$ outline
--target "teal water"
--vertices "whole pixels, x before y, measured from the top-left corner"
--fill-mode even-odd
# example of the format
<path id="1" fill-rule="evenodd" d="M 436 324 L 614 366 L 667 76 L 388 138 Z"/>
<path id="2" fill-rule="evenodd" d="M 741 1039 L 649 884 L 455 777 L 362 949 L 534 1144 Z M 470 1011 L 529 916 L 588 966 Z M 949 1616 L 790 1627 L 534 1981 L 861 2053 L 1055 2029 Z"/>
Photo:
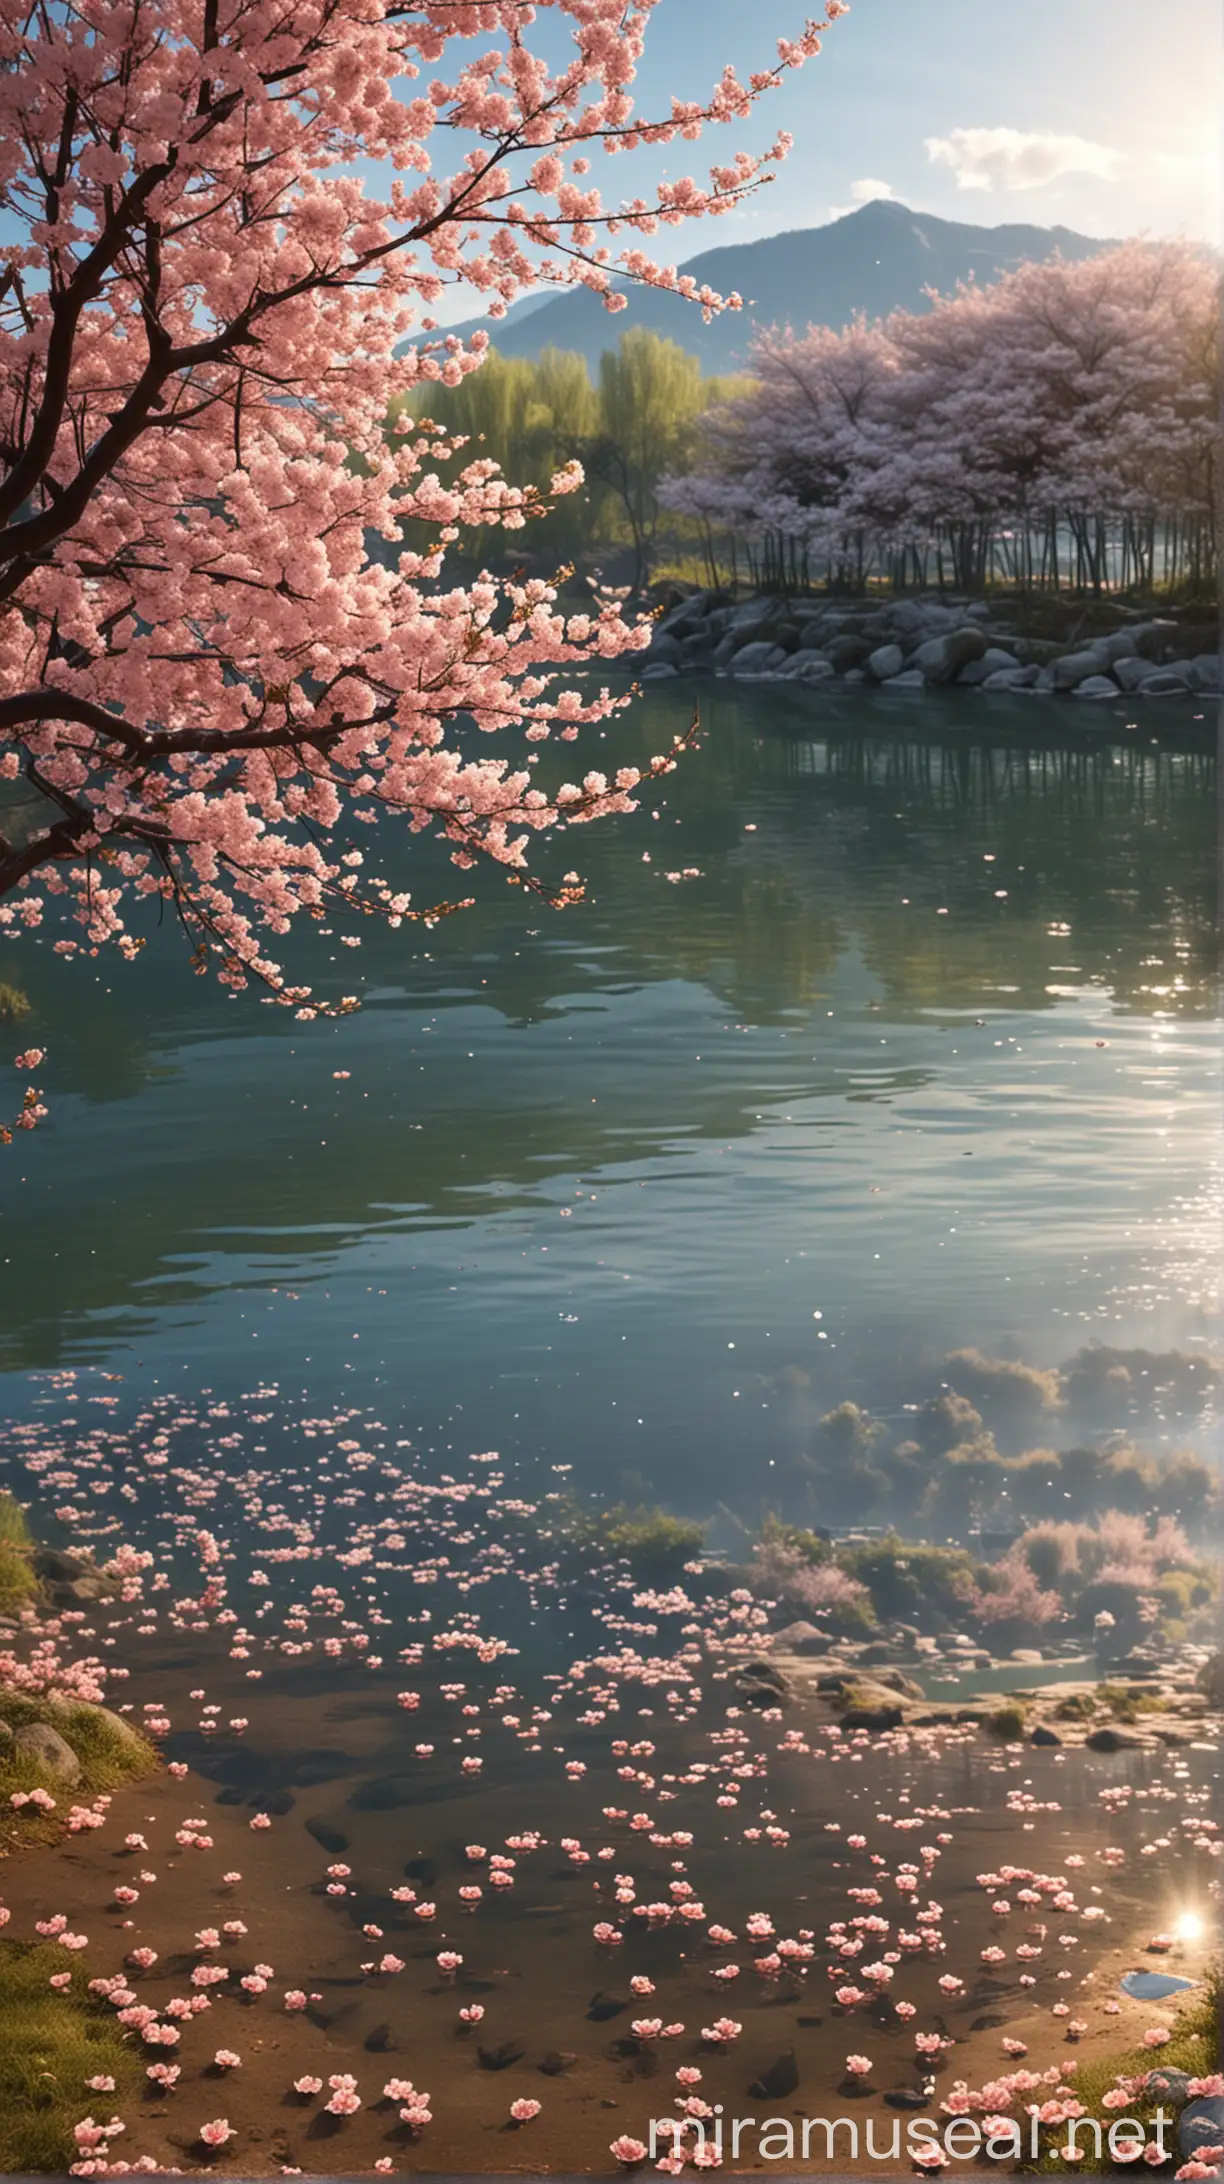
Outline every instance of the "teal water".
<path id="1" fill-rule="evenodd" d="M 296 965 L 328 992 L 361 991 L 360 1016 L 312 1027 L 191 978 L 175 935 L 155 932 L 138 964 L 66 969 L 40 941 L 7 947 L 0 974 L 23 983 L 35 1008 L 18 1043 L 45 1043 L 53 1122 L 4 1156 L 0 1325 L 9 1409 L 25 1407 L 31 1369 L 85 1364 L 121 1375 L 129 1389 L 280 1386 L 369 1402 L 439 1451 L 494 1448 L 529 1465 L 571 1465 L 573 1481 L 698 1509 L 765 1495 L 822 1410 L 850 1396 L 894 1418 L 937 1383 L 946 1351 L 968 1344 L 1052 1364 L 1091 1340 L 1195 1347 L 1215 1340 L 1220 1054 L 1214 896 L 1215 780 L 1202 728 L 1100 732 L 1072 713 L 952 694 L 903 711 L 894 700 L 715 686 L 702 690 L 704 745 L 669 781 L 662 811 L 571 836 L 556 861 L 588 874 L 592 900 L 560 917 L 487 880 L 477 909 L 426 934 L 378 934 L 357 952 L 317 938 Z M 691 692 L 651 689 L 616 751 L 650 751 L 685 720 Z M 411 878 L 422 899 L 451 881 L 425 857 Z"/>

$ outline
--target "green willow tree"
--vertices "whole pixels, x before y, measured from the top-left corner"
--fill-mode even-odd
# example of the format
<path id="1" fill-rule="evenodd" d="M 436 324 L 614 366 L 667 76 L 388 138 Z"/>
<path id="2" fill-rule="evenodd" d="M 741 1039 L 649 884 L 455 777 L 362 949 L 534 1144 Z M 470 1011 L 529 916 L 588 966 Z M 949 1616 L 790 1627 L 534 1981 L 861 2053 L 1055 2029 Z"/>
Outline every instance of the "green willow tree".
<path id="1" fill-rule="evenodd" d="M 455 387 L 421 386 L 396 407 L 433 420 L 447 435 L 466 440 L 460 462 L 484 455 L 497 463 L 509 482 L 519 487 L 544 482 L 598 431 L 598 405 L 582 356 L 547 348 L 537 361 L 507 358 L 491 349 L 480 371 L 466 375 Z M 579 495 L 562 496 L 549 517 L 550 541 L 561 559 L 578 550 L 585 542 L 590 516 Z M 466 550 L 476 559 L 505 551 L 504 535 L 490 527 L 470 531 Z"/>
<path id="2" fill-rule="evenodd" d="M 649 580 L 654 558 L 661 510 L 655 490 L 662 475 L 684 471 L 692 455 L 698 420 L 711 399 L 712 383 L 703 381 L 698 360 L 678 345 L 641 327 L 627 331 L 615 350 L 602 352 L 599 383 L 599 432 L 581 455 L 589 478 L 599 480 L 619 504 L 630 533 L 635 558 L 634 590 L 641 591 Z"/>
<path id="3" fill-rule="evenodd" d="M 565 463 L 577 458 L 587 477 L 582 492 L 560 498 L 546 518 L 547 547 L 560 560 L 574 560 L 603 548 L 630 548 L 634 592 L 647 586 L 658 557 L 661 519 L 685 536 L 688 527 L 662 511 L 655 489 L 663 475 L 682 473 L 695 454 L 699 419 L 711 403 L 731 399 L 739 383 L 702 377 L 698 360 L 675 343 L 644 329 L 632 329 L 602 357 L 597 385 L 592 384 L 583 356 L 547 347 L 536 360 L 507 358 L 491 349 L 484 365 L 453 388 L 423 386 L 399 404 L 467 442 L 458 460 L 491 457 L 514 486 L 541 483 Z M 489 530 L 472 532 L 470 550 L 476 557 L 506 554 L 506 536 Z"/>

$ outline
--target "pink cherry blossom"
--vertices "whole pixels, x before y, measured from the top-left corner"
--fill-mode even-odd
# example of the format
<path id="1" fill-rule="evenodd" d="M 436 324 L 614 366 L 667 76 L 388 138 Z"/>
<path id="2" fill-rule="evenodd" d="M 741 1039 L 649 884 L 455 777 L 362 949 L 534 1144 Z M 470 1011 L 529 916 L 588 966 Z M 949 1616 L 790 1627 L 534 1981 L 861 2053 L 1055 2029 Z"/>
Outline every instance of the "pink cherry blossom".
<path id="1" fill-rule="evenodd" d="M 461 873 L 484 861 L 563 907 L 581 890 L 527 873 L 531 838 L 626 811 L 677 755 L 540 785 L 532 745 L 607 720 L 622 702 L 571 672 L 642 648 L 650 633 L 610 607 L 567 614 L 542 578 L 448 583 L 445 556 L 466 529 L 518 532 L 583 483 L 576 462 L 531 487 L 508 484 L 491 461 L 436 434 L 402 398 L 420 387 L 456 385 L 485 361 L 486 338 L 435 337 L 434 306 L 458 285 L 497 316 L 528 286 L 581 284 L 615 312 L 627 281 L 663 287 L 708 315 L 725 299 L 645 252 L 658 226 L 733 211 L 789 150 L 783 131 L 693 177 L 668 167 L 607 203 L 587 177 L 591 154 L 656 154 L 716 124 L 748 122 L 764 97 L 815 54 L 845 0 L 783 40 L 747 79 L 727 67 L 707 96 L 639 114 L 631 95 L 652 13 L 607 0 L 552 0 L 561 37 L 529 42 L 522 11 L 507 17 L 508 54 L 487 43 L 499 10 L 338 0 L 322 37 L 313 5 L 221 12 L 205 66 L 179 0 L 147 0 L 78 36 L 52 14 L 14 16 L 5 53 L 0 141 L 9 147 L 0 196 L 22 277 L 0 310 L 0 430 L 10 466 L 0 497 L 0 552 L 11 610 L 0 660 L 0 772 L 45 783 L 48 817 L 0 855 L 0 928 L 16 935 L 66 910 L 60 954 L 138 953 L 140 907 L 167 904 L 197 952 L 232 988 L 254 982 L 304 1020 L 350 1009 L 354 995 L 316 1002 L 268 953 L 299 922 L 346 916 L 355 946 L 365 919 L 429 922 L 454 905 L 418 899 L 352 838 L 383 815 L 439 836 Z M 458 714 L 499 739 L 486 757 L 450 731 Z M 44 1110 L 33 1086 L 15 1127 L 32 1128 Z M 248 215 L 254 201 L 277 208 L 275 226 Z"/>

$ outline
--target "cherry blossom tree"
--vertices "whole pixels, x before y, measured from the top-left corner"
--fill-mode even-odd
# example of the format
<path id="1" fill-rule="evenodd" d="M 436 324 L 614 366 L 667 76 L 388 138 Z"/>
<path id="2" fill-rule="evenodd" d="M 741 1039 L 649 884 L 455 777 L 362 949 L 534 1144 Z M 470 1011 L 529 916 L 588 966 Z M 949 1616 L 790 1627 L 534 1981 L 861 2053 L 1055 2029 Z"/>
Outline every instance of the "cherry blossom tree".
<path id="1" fill-rule="evenodd" d="M 823 574 L 833 584 L 861 583 L 868 574 L 924 584 L 934 576 L 971 591 L 998 577 L 1025 587 L 1119 583 L 1149 590 L 1161 581 L 1203 588 L 1213 580 L 1220 374 L 1218 272 L 1206 255 L 1186 245 L 1132 242 L 1079 264 L 1028 264 L 989 288 L 968 284 L 922 313 L 896 313 L 879 325 L 767 335 L 755 346 L 753 390 L 712 416 L 702 461 L 662 489 L 667 506 L 745 537 L 766 581 Z"/>
<path id="2" fill-rule="evenodd" d="M 14 934 L 54 914 L 61 955 L 140 947 L 143 904 L 171 907 L 204 968 L 314 1015 L 320 1008 L 270 952 L 301 918 L 433 919 L 456 905 L 415 902 L 396 867 L 371 869 L 386 815 L 442 836 L 460 869 L 486 859 L 560 904 L 576 897 L 576 875 L 550 885 L 526 868 L 529 837 L 622 812 L 677 755 L 537 787 L 535 746 L 603 720 L 624 700 L 557 672 L 614 659 L 648 638 L 611 611 L 566 614 L 546 582 L 447 584 L 446 552 L 466 526 L 520 527 L 581 482 L 575 465 L 538 487 L 512 486 L 415 416 L 403 396 L 424 381 L 451 386 L 480 366 L 487 343 L 437 334 L 437 306 L 464 287 L 496 317 L 530 283 L 584 284 L 617 310 L 625 279 L 668 287 L 708 313 L 729 303 L 647 254 L 658 228 L 732 209 L 787 151 L 787 138 L 607 207 L 589 179 L 591 158 L 690 141 L 709 124 L 745 122 L 761 97 L 817 51 L 837 0 L 744 83 L 727 68 L 708 97 L 643 120 L 631 94 L 654 0 L 419 0 L 0 0 L 0 197 L 9 236 L 0 275 L 0 769 L 12 808 L 0 844 L 0 928 Z"/>

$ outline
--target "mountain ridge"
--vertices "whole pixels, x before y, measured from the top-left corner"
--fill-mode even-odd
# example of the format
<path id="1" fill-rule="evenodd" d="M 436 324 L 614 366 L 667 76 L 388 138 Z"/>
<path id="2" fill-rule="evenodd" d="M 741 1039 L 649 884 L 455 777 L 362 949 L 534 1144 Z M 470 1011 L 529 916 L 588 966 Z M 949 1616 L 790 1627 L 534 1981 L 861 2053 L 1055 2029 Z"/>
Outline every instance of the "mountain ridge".
<path id="1" fill-rule="evenodd" d="M 830 223 L 706 249 L 679 268 L 722 293 L 741 292 L 746 308 L 703 322 L 699 308 L 667 291 L 618 282 L 629 301 L 623 311 L 611 316 L 591 291 L 579 288 L 520 299 L 505 320 L 475 318 L 446 330 L 466 338 L 482 329 L 504 356 L 534 358 L 547 346 L 580 352 L 596 372 L 600 354 L 632 326 L 643 325 L 696 353 L 706 374 L 743 370 L 755 332 L 774 324 L 843 326 L 860 311 L 875 319 L 896 308 L 923 309 L 928 288 L 945 293 L 963 280 L 993 281 L 1027 260 L 1044 261 L 1058 254 L 1077 262 L 1113 245 L 1066 228 L 1007 223 L 986 227 L 940 219 L 887 199 L 877 199 Z"/>

